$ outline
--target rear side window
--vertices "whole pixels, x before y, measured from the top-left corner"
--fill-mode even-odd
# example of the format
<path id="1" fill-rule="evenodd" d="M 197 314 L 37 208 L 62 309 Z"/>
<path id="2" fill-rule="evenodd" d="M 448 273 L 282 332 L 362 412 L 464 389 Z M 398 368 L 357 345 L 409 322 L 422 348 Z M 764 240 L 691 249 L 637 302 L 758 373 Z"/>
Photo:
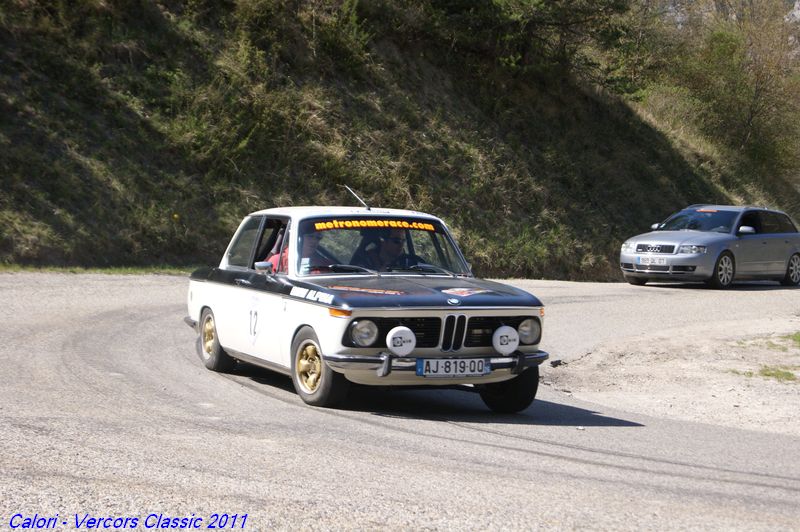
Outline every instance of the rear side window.
<path id="1" fill-rule="evenodd" d="M 228 254 L 228 265 L 238 267 L 249 268 L 251 264 L 251 257 L 258 232 L 262 219 L 261 217 L 249 217 L 237 233 L 231 245 Z"/>
<path id="2" fill-rule="evenodd" d="M 782 213 L 772 212 L 774 213 L 768 213 L 774 218 L 774 222 L 777 229 L 775 232 L 784 233 L 796 233 L 797 229 L 794 224 L 788 216 Z"/>

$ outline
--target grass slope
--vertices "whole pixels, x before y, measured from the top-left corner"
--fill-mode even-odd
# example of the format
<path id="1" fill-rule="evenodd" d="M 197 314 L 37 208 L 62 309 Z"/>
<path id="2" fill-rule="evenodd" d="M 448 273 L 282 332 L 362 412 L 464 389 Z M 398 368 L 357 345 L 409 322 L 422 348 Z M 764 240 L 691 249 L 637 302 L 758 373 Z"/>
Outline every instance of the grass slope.
<path id="1" fill-rule="evenodd" d="M 349 184 L 374 205 L 428 211 L 445 218 L 479 275 L 617 280 L 616 255 L 620 241 L 688 203 L 758 201 L 800 213 L 799 191 L 778 177 L 759 175 L 707 141 L 677 131 L 668 115 L 639 110 L 580 84 L 558 70 L 522 72 L 504 65 L 495 48 L 456 1 L 435 8 L 423 1 L 336 3 L 269 0 L 158 2 L 137 1 L 56 3 L 15 0 L 0 7 L 0 262 L 68 266 L 135 266 L 216 261 L 241 217 L 252 210 L 283 205 L 355 203 L 340 185 Z"/>

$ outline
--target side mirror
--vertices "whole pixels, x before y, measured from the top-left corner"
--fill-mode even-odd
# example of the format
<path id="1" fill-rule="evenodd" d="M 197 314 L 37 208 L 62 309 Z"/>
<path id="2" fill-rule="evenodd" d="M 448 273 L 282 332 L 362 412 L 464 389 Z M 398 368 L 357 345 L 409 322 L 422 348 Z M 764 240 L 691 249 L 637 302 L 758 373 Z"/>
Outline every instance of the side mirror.
<path id="1" fill-rule="evenodd" d="M 658 223 L 655 223 L 650 226 L 650 228 L 653 230 L 657 230 L 660 226 L 662 224 Z"/>
<path id="2" fill-rule="evenodd" d="M 269 275 L 273 274 L 273 266 L 272 262 L 262 261 L 254 263 L 255 270 L 260 273 L 270 274 Z"/>
<path id="3" fill-rule="evenodd" d="M 737 234 L 756 234 L 756 233 L 755 229 L 751 226 L 747 226 L 743 225 L 744 226 L 740 226 L 737 232 Z"/>

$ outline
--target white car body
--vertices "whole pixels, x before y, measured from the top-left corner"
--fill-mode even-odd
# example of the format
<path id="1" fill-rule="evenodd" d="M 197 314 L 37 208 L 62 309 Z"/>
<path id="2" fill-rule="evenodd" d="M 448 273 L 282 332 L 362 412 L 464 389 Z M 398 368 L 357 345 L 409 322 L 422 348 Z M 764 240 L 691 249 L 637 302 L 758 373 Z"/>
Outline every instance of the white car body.
<path id="1" fill-rule="evenodd" d="M 512 380 L 530 368 L 536 368 L 549 356 L 538 348 L 544 313 L 542 302 L 526 292 L 503 284 L 474 278 L 442 221 L 431 215 L 406 210 L 339 207 L 290 207 L 253 212 L 243 220 L 217 267 L 194 271 L 189 282 L 187 323 L 202 332 L 204 312 L 213 314 L 211 336 L 203 335 L 200 344 L 206 359 L 216 353 L 293 376 L 296 389 L 303 380 L 294 366 L 305 365 L 292 350 L 299 331 L 314 331 L 313 343 L 327 369 L 318 378 L 322 380 L 328 370 L 344 376 L 347 381 L 367 385 L 413 385 L 436 386 L 463 384 L 484 385 Z M 386 223 L 380 234 L 386 235 L 392 223 L 396 234 L 405 233 L 405 250 L 422 249 L 430 238 L 439 256 L 448 255 L 450 267 L 464 266 L 457 275 L 421 260 L 401 271 L 377 272 L 349 264 L 349 251 L 336 260 L 335 270 L 309 272 L 309 259 L 300 258 L 300 228 L 318 229 L 317 242 L 324 237 L 354 240 L 374 230 L 364 226 Z M 259 257 L 274 236 L 275 248 L 285 232 L 284 254 L 288 257 L 286 271 L 274 273 Z M 379 337 L 373 345 L 363 347 L 355 344 L 353 328 L 368 318 L 376 327 L 363 326 L 370 332 L 377 328 Z M 419 374 L 424 361 L 448 365 L 444 375 Z M 535 341 L 519 342 L 519 326 L 530 336 L 539 328 Z M 245 261 L 246 236 L 254 235 L 252 251 Z M 521 408 L 498 408 L 502 411 L 516 411 Z M 307 391 L 315 391 L 314 386 L 300 386 Z M 403 254 L 416 260 L 422 256 Z M 344 229 L 346 222 L 356 227 Z M 271 262 L 281 261 L 277 254 Z"/>

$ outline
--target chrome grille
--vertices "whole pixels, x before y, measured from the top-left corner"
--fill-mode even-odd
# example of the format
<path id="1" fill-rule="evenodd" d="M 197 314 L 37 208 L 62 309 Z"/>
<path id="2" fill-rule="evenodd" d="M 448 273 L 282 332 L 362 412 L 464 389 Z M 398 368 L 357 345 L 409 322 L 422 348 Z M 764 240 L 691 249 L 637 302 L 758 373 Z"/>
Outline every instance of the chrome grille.
<path id="1" fill-rule="evenodd" d="M 636 245 L 636 253 L 651 253 L 670 254 L 674 253 L 675 247 L 674 245 L 652 244 L 643 244 L 641 243 Z"/>
<path id="2" fill-rule="evenodd" d="M 466 327 L 466 315 L 456 315 L 452 314 L 446 316 L 444 322 L 444 329 L 442 337 L 441 347 L 442 351 L 456 351 L 460 350 L 463 344 Z"/>

